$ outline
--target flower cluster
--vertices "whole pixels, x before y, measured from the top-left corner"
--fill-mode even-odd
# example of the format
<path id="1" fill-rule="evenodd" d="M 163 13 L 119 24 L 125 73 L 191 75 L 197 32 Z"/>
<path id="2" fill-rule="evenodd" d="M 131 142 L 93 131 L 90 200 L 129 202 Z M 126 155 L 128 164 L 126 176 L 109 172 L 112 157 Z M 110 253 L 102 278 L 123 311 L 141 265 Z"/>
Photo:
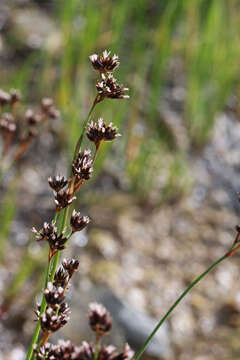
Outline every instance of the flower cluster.
<path id="1" fill-rule="evenodd" d="M 32 232 L 36 235 L 36 240 L 40 241 L 44 240 L 48 242 L 49 246 L 49 260 L 55 255 L 57 251 L 62 250 L 65 248 L 65 244 L 68 238 L 64 236 L 64 231 L 59 234 L 58 235 L 58 230 L 53 221 L 50 223 L 44 222 L 43 227 L 40 231 L 37 231 L 35 227 L 32 228 Z"/>
<path id="2" fill-rule="evenodd" d="M 7 155 L 12 148 L 11 155 L 17 161 L 28 148 L 33 138 L 37 136 L 41 127 L 42 123 L 49 119 L 54 119 L 59 117 L 59 112 L 55 107 L 52 99 L 46 98 L 42 99 L 40 109 L 34 110 L 30 108 L 17 112 L 16 105 L 21 102 L 22 96 L 17 90 L 13 89 L 8 93 L 0 89 L 0 132 L 2 135 L 3 142 L 2 151 L 3 155 Z M 24 114 L 22 119 L 22 113 Z"/>
<path id="3" fill-rule="evenodd" d="M 90 58 L 90 59 L 95 70 L 99 71 L 101 73 L 105 73 L 112 72 L 120 65 L 119 58 L 117 55 L 110 56 L 110 51 L 105 50 L 102 56 L 100 56 L 96 54 L 91 55 Z"/>
<path id="4" fill-rule="evenodd" d="M 115 347 L 111 345 L 106 346 L 106 345 L 93 344 L 83 341 L 81 346 L 77 346 L 73 345 L 70 341 L 59 340 L 58 345 L 52 345 L 47 343 L 39 348 L 40 349 L 35 348 L 34 352 L 36 360 L 63 360 L 61 359 L 72 360 L 133 360 L 134 356 L 134 352 L 133 351 L 128 344 L 125 345 L 123 351 L 119 353 L 117 352 Z M 107 311 L 101 304 L 94 303 L 89 305 L 89 322 L 92 329 L 96 332 L 96 327 L 102 329 L 102 335 L 106 335 L 106 334 L 111 328 L 111 319 L 110 315 Z"/>
<path id="5" fill-rule="evenodd" d="M 121 85 L 119 85 L 117 81 L 113 76 L 112 73 L 120 64 L 119 59 L 117 55 L 110 56 L 110 51 L 109 53 L 106 49 L 101 56 L 94 54 L 90 56 L 90 60 L 94 69 L 100 72 L 101 79 L 97 82 L 96 86 L 98 94 L 96 102 L 100 102 L 104 100 L 104 98 L 121 99 L 125 99 L 130 97 L 125 93 L 129 89 Z"/>
<path id="6" fill-rule="evenodd" d="M 89 306 L 89 310 L 88 314 L 90 327 L 91 327 L 92 329 L 96 334 L 96 339 L 99 340 L 102 336 L 107 334 L 111 329 L 112 325 L 112 320 L 110 314 L 103 305 L 102 305 L 98 303 L 90 303 Z"/>
<path id="7" fill-rule="evenodd" d="M 111 141 L 120 136 L 122 135 L 117 132 L 118 131 L 117 127 L 116 127 L 112 125 L 114 124 L 110 123 L 108 125 L 104 122 L 102 118 L 99 118 L 97 122 L 95 122 L 91 121 L 87 129 L 87 130 L 86 134 L 89 140 L 95 143 L 96 148 L 98 149 L 99 145 L 100 145 L 101 141 Z"/>
<path id="8" fill-rule="evenodd" d="M 129 89 L 117 83 L 117 81 L 113 76 L 112 74 L 101 74 L 101 79 L 96 85 L 99 97 L 99 102 L 103 100 L 104 98 L 119 99 L 127 99 L 130 97 L 126 93 Z"/>
<path id="9" fill-rule="evenodd" d="M 78 260 L 71 259 L 66 261 L 66 258 L 58 269 L 55 274 L 53 284 L 52 282 L 48 282 L 47 286 L 43 293 L 47 304 L 45 311 L 41 313 L 41 307 L 39 306 L 36 312 L 37 317 L 40 321 L 41 328 L 43 332 L 43 339 L 41 344 L 44 346 L 52 332 L 55 332 L 65 325 L 68 322 L 70 310 L 68 305 L 65 301 L 65 292 L 68 288 L 68 285 L 71 278 L 75 271 L 77 271 L 79 264 Z M 45 356 L 48 352 L 49 345 L 45 348 L 46 349 L 42 348 L 38 356 Z M 44 359 L 46 357 L 41 357 Z"/>

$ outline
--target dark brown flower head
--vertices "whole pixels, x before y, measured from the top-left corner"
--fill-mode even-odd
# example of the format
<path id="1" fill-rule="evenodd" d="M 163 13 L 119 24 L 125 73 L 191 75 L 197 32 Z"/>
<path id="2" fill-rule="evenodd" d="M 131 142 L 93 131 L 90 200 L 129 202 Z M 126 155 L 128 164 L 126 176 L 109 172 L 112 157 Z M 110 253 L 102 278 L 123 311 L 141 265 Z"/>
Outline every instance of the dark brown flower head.
<path id="1" fill-rule="evenodd" d="M 102 80 L 96 84 L 96 87 L 98 92 L 99 98 L 99 102 L 103 100 L 104 98 L 121 99 L 125 99 L 129 98 L 129 95 L 124 94 L 128 91 L 128 88 L 123 87 L 123 85 L 119 85 L 116 80 L 113 76 L 112 74 L 106 74 L 108 75 L 101 74 Z"/>
<path id="2" fill-rule="evenodd" d="M 22 96 L 21 96 L 20 92 L 15 89 L 11 89 L 10 92 L 10 104 L 12 105 L 20 101 L 21 101 Z"/>
<path id="3" fill-rule="evenodd" d="M 33 111 L 32 109 L 28 109 L 25 114 L 25 119 L 28 125 L 30 126 L 34 126 L 38 124 L 41 120 L 41 116 Z"/>
<path id="4" fill-rule="evenodd" d="M 93 166 L 93 161 L 91 158 L 91 151 L 89 150 L 85 150 L 84 152 L 80 152 L 78 155 L 77 159 L 73 162 L 72 169 L 73 173 L 77 178 L 78 181 L 87 180 L 89 180 L 93 171 L 92 164 Z"/>
<path id="5" fill-rule="evenodd" d="M 100 56 L 96 54 L 94 54 L 89 57 L 93 66 L 96 71 L 97 69 L 100 73 L 104 73 L 113 72 L 119 65 L 120 64 L 118 56 L 114 54 L 113 56 L 110 56 L 110 51 L 105 50 L 102 56 Z"/>
<path id="6" fill-rule="evenodd" d="M 101 348 L 99 350 L 98 356 L 98 360 L 112 360 L 112 359 L 114 355 L 115 350 L 116 350 L 114 346 L 110 345 L 108 346 L 101 346 Z"/>
<path id="7" fill-rule="evenodd" d="M 58 110 L 55 108 L 53 100 L 50 98 L 43 98 L 41 104 L 42 109 L 43 113 L 49 117 L 54 119 L 59 117 L 60 114 Z"/>
<path id="8" fill-rule="evenodd" d="M 48 178 L 48 182 L 50 186 L 55 192 L 59 192 L 61 190 L 68 184 L 68 180 L 63 177 L 65 176 L 56 175 L 58 176 L 50 177 Z"/>
<path id="9" fill-rule="evenodd" d="M 38 347 L 36 343 L 34 346 L 34 359 L 37 360 L 50 360 L 51 358 L 50 359 L 51 350 L 54 345 L 52 345 L 49 343 L 46 344 L 38 349 Z M 52 359 L 55 360 L 55 358 Z"/>
<path id="10" fill-rule="evenodd" d="M 65 190 L 61 190 L 56 193 L 55 194 L 56 211 L 58 212 L 59 211 L 70 205 L 70 204 L 77 198 L 73 196 L 66 191 Z"/>
<path id="11" fill-rule="evenodd" d="M 5 134 L 8 133 L 14 133 L 16 130 L 16 124 L 15 124 L 13 115 L 9 113 L 3 113 L 0 119 L 0 126 L 1 132 L 2 130 Z"/>
<path id="12" fill-rule="evenodd" d="M 0 105 L 3 106 L 10 103 L 11 99 L 11 96 L 6 92 L 0 89 Z"/>
<path id="13" fill-rule="evenodd" d="M 72 214 L 70 222 L 72 229 L 72 233 L 74 233 L 82 230 L 89 224 L 90 220 L 91 219 L 87 216 L 81 216 L 80 212 L 78 212 L 74 209 Z"/>
<path id="14" fill-rule="evenodd" d="M 37 241 L 45 240 L 48 241 L 50 249 L 49 254 L 49 259 L 56 254 L 57 251 L 62 250 L 65 248 L 65 244 L 67 239 L 64 235 L 64 231 L 60 234 L 59 234 L 54 222 L 48 223 L 45 222 L 42 229 L 38 231 L 34 228 L 33 227 L 32 231 L 36 236 Z"/>
<path id="15" fill-rule="evenodd" d="M 111 123 L 107 125 L 103 120 L 102 118 L 99 118 L 97 122 L 94 123 L 93 120 L 89 125 L 86 134 L 89 140 L 94 142 L 96 146 L 97 147 L 98 147 L 101 141 L 111 141 L 120 136 L 121 136 L 118 132 L 117 134 L 118 129 Z"/>
<path id="16" fill-rule="evenodd" d="M 69 319 L 69 314 L 68 312 L 64 313 L 60 312 L 56 315 L 56 311 L 51 308 L 52 307 L 47 307 L 46 311 L 41 315 L 40 316 L 40 322 L 42 330 L 42 331 L 53 332 L 57 331 L 67 323 Z"/>
<path id="17" fill-rule="evenodd" d="M 57 305 L 59 305 L 64 302 L 65 297 L 64 294 L 64 288 L 59 286 L 60 287 L 55 287 L 50 281 L 47 285 L 47 287 L 44 291 L 45 298 L 48 305 L 55 309 Z"/>
<path id="18" fill-rule="evenodd" d="M 72 357 L 73 360 L 94 360 L 94 358 L 95 350 L 93 345 L 88 343 L 85 341 L 83 341 L 81 346 L 76 348 L 74 353 Z"/>
<path id="19" fill-rule="evenodd" d="M 58 345 L 53 346 L 50 355 L 53 357 L 49 359 L 56 360 L 72 360 L 72 357 L 75 351 L 75 346 L 69 341 L 58 340 Z"/>
<path id="20" fill-rule="evenodd" d="M 133 360 L 134 356 L 134 352 L 127 343 L 126 345 L 125 343 L 124 351 L 122 353 L 118 354 L 113 357 L 112 356 L 112 360 Z"/>
<path id="21" fill-rule="evenodd" d="M 68 272 L 70 279 L 73 275 L 75 271 L 76 272 L 78 269 L 79 265 L 79 261 L 74 259 L 65 259 L 62 261 L 62 265 L 64 269 Z"/>
<path id="22" fill-rule="evenodd" d="M 102 305 L 98 303 L 91 303 L 89 306 L 89 310 L 88 315 L 90 327 L 92 328 L 92 330 L 96 332 L 96 338 L 99 339 L 104 335 L 106 335 L 110 330 L 112 326 L 112 320 L 110 314 L 103 305 Z"/>
<path id="23" fill-rule="evenodd" d="M 43 227 L 40 231 L 37 231 L 35 227 L 32 228 L 32 232 L 35 234 L 38 241 L 43 240 L 44 240 L 48 241 L 49 239 L 57 236 L 57 228 L 54 221 L 53 221 L 50 223 L 44 222 Z"/>
<path id="24" fill-rule="evenodd" d="M 59 340 L 57 345 L 53 345 L 48 343 L 42 347 L 38 350 L 37 351 L 37 346 L 35 347 L 34 352 L 35 358 L 38 360 L 43 360 L 41 359 L 48 360 L 72 360 L 75 352 L 75 346 L 69 341 L 67 341 Z"/>
<path id="25" fill-rule="evenodd" d="M 61 265 L 56 272 L 54 276 L 54 283 L 53 281 L 54 286 L 61 287 L 65 288 L 66 284 L 67 284 L 69 276 L 68 272 L 66 271 L 62 265 Z"/>

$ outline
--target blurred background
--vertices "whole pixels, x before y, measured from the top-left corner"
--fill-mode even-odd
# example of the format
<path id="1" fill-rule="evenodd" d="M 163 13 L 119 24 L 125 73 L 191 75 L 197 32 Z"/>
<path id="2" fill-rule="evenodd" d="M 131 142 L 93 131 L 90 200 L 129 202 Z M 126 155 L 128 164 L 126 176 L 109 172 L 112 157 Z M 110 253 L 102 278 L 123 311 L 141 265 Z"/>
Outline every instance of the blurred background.
<path id="1" fill-rule="evenodd" d="M 96 94 L 95 85 L 97 75 L 90 66 L 89 55 L 108 49 L 119 55 L 121 63 L 115 74 L 117 79 L 130 89 L 130 100 L 106 100 L 97 106 L 92 118 L 102 117 L 118 126 L 122 136 L 112 144 L 103 145 L 98 157 L 93 178 L 79 193 L 77 208 L 93 220 L 86 232 L 73 238 L 64 256 L 74 256 L 80 259 L 80 272 L 75 277 L 69 296 L 72 319 L 59 336 L 72 339 L 76 344 L 88 337 L 87 303 L 94 300 L 103 301 L 115 318 L 114 332 L 106 341 L 119 346 L 126 340 L 137 350 L 152 329 L 155 320 L 160 318 L 188 284 L 231 246 L 240 210 L 237 197 L 240 186 L 240 115 L 239 92 L 240 26 L 240 3 L 236 0 L 131 0 L 59 0 L 0 0 L 0 87 L 5 91 L 15 88 L 22 92 L 23 106 L 36 108 L 43 97 L 52 97 L 61 113 L 61 118 L 51 120 L 20 159 L 7 171 L 1 174 L 0 195 L 0 302 L 3 315 L 0 325 L 0 359 L 23 359 L 35 325 L 33 311 L 36 300 L 40 299 L 47 256 L 47 244 L 37 244 L 30 232 L 31 227 L 41 228 L 43 222 L 52 220 L 54 208 L 53 198 L 47 182 L 47 177 L 59 174 L 67 175 L 70 159 L 84 119 Z M 147 352 L 146 358 L 186 360 L 237 360 L 240 356 L 240 302 L 239 259 L 238 254 L 219 266 L 192 292 L 176 310 Z"/>

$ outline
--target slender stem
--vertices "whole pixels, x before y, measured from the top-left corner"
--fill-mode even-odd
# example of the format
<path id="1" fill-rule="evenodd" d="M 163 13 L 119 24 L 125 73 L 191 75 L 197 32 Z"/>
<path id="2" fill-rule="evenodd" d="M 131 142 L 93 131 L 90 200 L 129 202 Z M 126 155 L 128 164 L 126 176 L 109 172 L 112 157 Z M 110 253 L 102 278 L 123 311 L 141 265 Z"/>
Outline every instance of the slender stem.
<path id="1" fill-rule="evenodd" d="M 187 288 L 179 297 L 162 318 L 149 336 L 142 347 L 137 353 L 135 357 L 135 360 L 141 359 L 140 358 L 149 344 L 153 337 L 157 332 L 161 326 L 166 320 L 172 312 L 193 287 L 199 282 L 213 269 L 220 263 L 229 256 L 226 254 L 220 258 L 214 263 L 205 271 L 192 282 Z"/>
<path id="2" fill-rule="evenodd" d="M 48 281 L 52 282 L 53 281 L 57 266 L 60 254 L 59 250 L 48 264 L 46 272 L 45 283 L 45 288 L 47 285 Z M 90 110 L 85 121 L 84 120 L 82 132 L 80 136 L 76 145 L 73 160 L 75 160 L 79 152 L 83 139 L 86 128 L 90 117 L 95 107 L 98 102 L 98 97 L 97 95 Z M 36 344 L 38 340 L 40 329 L 40 318 L 37 323 L 31 343 L 27 354 L 26 360 L 31 360 L 32 358 L 33 352 L 33 348 L 34 344 Z M 64 208 L 64 212 L 62 220 L 60 227 L 60 233 L 63 231 L 66 226 L 69 212 L 69 207 Z M 40 315 L 45 311 L 46 307 L 46 300 L 44 295 L 43 295 L 41 304 Z M 56 223 L 58 215 L 58 212 L 55 212 L 54 219 L 52 220 Z"/>
<path id="3" fill-rule="evenodd" d="M 96 96 L 96 97 L 91 108 L 90 109 L 86 119 L 85 120 L 83 124 L 82 132 L 80 136 L 76 145 L 73 159 L 75 160 L 79 152 L 83 139 L 86 128 L 90 117 L 95 107 L 98 102 L 98 96 Z"/>

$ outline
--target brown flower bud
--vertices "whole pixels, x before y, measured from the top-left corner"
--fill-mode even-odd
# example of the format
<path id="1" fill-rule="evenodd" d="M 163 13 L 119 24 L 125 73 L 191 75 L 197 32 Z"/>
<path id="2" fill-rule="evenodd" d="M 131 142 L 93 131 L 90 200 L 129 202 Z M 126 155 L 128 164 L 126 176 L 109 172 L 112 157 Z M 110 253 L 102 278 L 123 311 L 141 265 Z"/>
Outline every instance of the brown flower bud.
<path id="1" fill-rule="evenodd" d="M 89 140 L 94 142 L 96 146 L 97 147 L 98 147 L 101 141 L 111 141 L 120 136 L 122 136 L 118 133 L 117 132 L 117 128 L 113 126 L 112 122 L 111 124 L 110 122 L 108 126 L 105 122 L 104 123 L 102 118 L 99 118 L 97 122 L 95 123 L 92 121 L 88 126 L 86 134 Z"/>
<path id="2" fill-rule="evenodd" d="M 50 177 L 48 178 L 48 182 L 50 186 L 55 192 L 59 192 L 61 190 L 68 184 L 68 180 L 63 177 L 65 176 L 56 175 L 58 176 Z"/>
<path id="3" fill-rule="evenodd" d="M 41 120 L 41 116 L 33 111 L 32 109 L 28 109 L 25 114 L 25 119 L 28 125 L 30 126 L 34 126 L 38 124 Z"/>
<path id="4" fill-rule="evenodd" d="M 4 113 L 1 118 L 0 121 L 0 128 L 5 134 L 10 133 L 14 133 L 16 130 L 16 124 L 15 124 L 13 115 L 9 113 Z"/>
<path id="5" fill-rule="evenodd" d="M 69 311 L 67 311 L 63 313 L 59 311 L 57 315 L 56 314 L 55 310 L 54 310 L 50 307 L 48 307 L 45 312 L 41 315 L 40 316 L 40 320 L 41 328 L 43 332 L 55 332 L 65 325 L 68 322 L 69 318 Z"/>
<path id="6" fill-rule="evenodd" d="M 74 272 L 76 272 L 78 269 L 79 265 L 79 261 L 74 259 L 64 259 L 62 262 L 62 264 L 63 268 L 67 271 L 70 278 L 73 276 Z"/>
<path id="7" fill-rule="evenodd" d="M 84 180 L 89 180 L 93 171 L 92 164 L 93 166 L 93 162 L 91 158 L 91 151 L 89 150 L 85 150 L 84 152 L 80 152 L 78 155 L 77 159 L 73 162 L 72 167 L 73 174 L 76 176 L 78 182 Z"/>
<path id="8" fill-rule="evenodd" d="M 47 287 L 44 291 L 45 298 L 48 305 L 55 309 L 57 305 L 59 305 L 63 302 L 65 298 L 64 293 L 64 288 L 60 287 L 56 287 L 50 282 L 48 282 Z"/>
<path id="9" fill-rule="evenodd" d="M 21 101 L 22 96 L 21 96 L 20 92 L 15 89 L 11 89 L 10 92 L 10 104 L 13 105 L 18 102 Z"/>
<path id="10" fill-rule="evenodd" d="M 56 226 L 54 222 L 48 223 L 45 222 L 42 229 L 38 232 L 34 227 L 32 230 L 33 233 L 35 233 L 37 241 L 46 240 L 49 244 L 50 249 L 49 254 L 49 259 L 50 261 L 51 257 L 55 255 L 57 251 L 63 250 L 65 248 L 65 244 L 68 238 L 64 237 L 64 232 L 58 235 L 58 231 Z"/>
<path id="11" fill-rule="evenodd" d="M 70 222 L 72 229 L 72 233 L 74 233 L 82 230 L 89 224 L 90 220 L 91 219 L 87 216 L 81 216 L 80 212 L 78 212 L 74 209 L 72 214 Z"/>
<path id="12" fill-rule="evenodd" d="M 108 75 L 101 74 L 102 80 L 96 84 L 96 87 L 98 92 L 99 98 L 99 102 L 103 100 L 104 98 L 121 99 L 125 99 L 129 98 L 129 96 L 124 93 L 129 89 L 122 86 L 124 85 L 119 85 L 116 80 L 113 76 L 112 74 L 106 74 Z"/>
<path id="13" fill-rule="evenodd" d="M 53 285 L 57 287 L 61 286 L 59 287 L 65 288 L 66 285 L 68 281 L 69 275 L 67 271 L 66 271 L 62 265 L 61 265 L 56 272 L 54 276 L 54 280 Z"/>
<path id="14" fill-rule="evenodd" d="M 120 64 L 118 56 L 114 54 L 113 56 L 108 56 L 110 55 L 110 51 L 105 50 L 102 56 L 100 56 L 96 54 L 94 54 L 89 57 L 93 66 L 95 70 L 97 70 L 101 73 L 113 72 L 119 65 Z"/>
<path id="15" fill-rule="evenodd" d="M 55 195 L 56 210 L 57 212 L 70 205 L 70 204 L 77 198 L 73 196 L 66 191 L 64 190 L 59 190 Z"/>
<path id="16" fill-rule="evenodd" d="M 55 107 L 53 101 L 53 99 L 49 98 L 43 98 L 41 104 L 42 110 L 44 114 L 53 119 L 58 118 L 60 114 L 58 110 Z"/>
<path id="17" fill-rule="evenodd" d="M 88 314 L 90 327 L 92 328 L 92 330 L 96 332 L 96 338 L 99 339 L 104 335 L 106 335 L 110 330 L 112 326 L 112 320 L 110 314 L 103 305 L 102 305 L 98 303 L 92 303 L 90 304 L 89 305 L 89 310 Z"/>
<path id="18" fill-rule="evenodd" d="M 10 103 L 11 97 L 8 93 L 0 89 L 0 105 L 3 106 Z"/>

